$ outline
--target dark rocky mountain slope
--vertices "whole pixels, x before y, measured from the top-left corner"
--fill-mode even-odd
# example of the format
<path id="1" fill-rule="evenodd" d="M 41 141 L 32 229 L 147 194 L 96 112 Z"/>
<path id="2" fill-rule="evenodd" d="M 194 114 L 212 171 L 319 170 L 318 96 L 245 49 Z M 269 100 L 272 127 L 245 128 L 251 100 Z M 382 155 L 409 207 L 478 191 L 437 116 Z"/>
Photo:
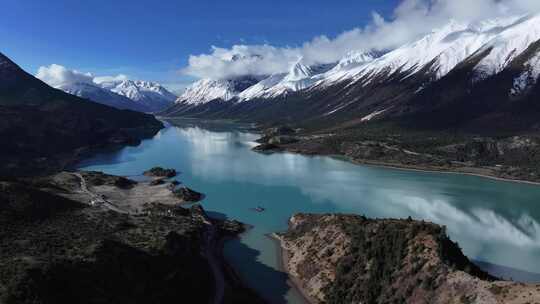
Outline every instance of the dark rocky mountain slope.
<path id="1" fill-rule="evenodd" d="M 39 172 L 62 168 L 83 152 L 94 148 L 137 143 L 141 139 L 154 134 L 164 126 L 151 115 L 125 110 L 120 110 L 88 101 L 52 88 L 24 71 L 7 57 L 0 53 L 0 137 L 3 147 L 0 151 L 0 175 L 34 174 Z"/>

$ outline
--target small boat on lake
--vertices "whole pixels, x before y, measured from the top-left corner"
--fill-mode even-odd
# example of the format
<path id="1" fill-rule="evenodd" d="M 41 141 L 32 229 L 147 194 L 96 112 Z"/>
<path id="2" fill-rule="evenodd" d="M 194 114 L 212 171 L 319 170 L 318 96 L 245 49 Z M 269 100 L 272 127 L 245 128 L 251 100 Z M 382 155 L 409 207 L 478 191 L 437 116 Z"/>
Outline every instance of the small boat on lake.
<path id="1" fill-rule="evenodd" d="M 259 206 L 257 207 L 252 209 L 253 211 L 260 212 L 264 212 L 266 209 L 263 207 Z"/>

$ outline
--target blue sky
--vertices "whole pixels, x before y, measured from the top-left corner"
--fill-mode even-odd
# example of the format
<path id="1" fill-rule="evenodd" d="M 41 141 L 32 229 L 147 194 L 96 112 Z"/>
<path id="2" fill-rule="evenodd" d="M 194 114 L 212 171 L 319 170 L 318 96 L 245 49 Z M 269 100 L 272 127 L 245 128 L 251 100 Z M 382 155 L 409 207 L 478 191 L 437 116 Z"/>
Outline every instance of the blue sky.
<path id="1" fill-rule="evenodd" d="M 372 20 L 371 12 L 376 11 L 386 18 L 391 15 L 400 0 L 313 1 L 298 0 L 246 1 L 211 1 L 207 0 L 189 1 L 159 0 L 150 1 L 134 0 L 47 0 L 2 0 L 2 9 L 0 21 L 0 50 L 34 75 L 39 67 L 54 63 L 63 65 L 69 68 L 101 75 L 126 74 L 132 78 L 160 81 L 174 87 L 192 80 L 178 71 L 186 66 L 189 54 L 209 53 L 211 45 L 228 48 L 235 44 L 270 44 L 276 46 L 297 46 L 320 35 L 335 36 L 347 30 L 364 26 Z"/>

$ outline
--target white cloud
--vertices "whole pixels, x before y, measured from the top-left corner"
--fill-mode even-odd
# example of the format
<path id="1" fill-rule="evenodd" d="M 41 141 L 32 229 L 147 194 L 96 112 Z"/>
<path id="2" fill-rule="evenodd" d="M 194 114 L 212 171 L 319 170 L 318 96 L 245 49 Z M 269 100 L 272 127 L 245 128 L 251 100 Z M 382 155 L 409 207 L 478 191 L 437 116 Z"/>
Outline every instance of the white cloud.
<path id="1" fill-rule="evenodd" d="M 213 47 L 210 53 L 190 56 L 188 68 L 182 69 L 182 73 L 200 78 L 227 78 L 250 74 L 269 74 L 286 72 L 292 63 L 303 57 L 307 64 L 320 63 L 328 63 L 337 61 L 347 53 L 354 50 L 365 50 L 376 49 L 381 50 L 390 49 L 411 41 L 428 32 L 447 23 L 451 19 L 460 21 L 473 22 L 488 18 L 493 18 L 511 15 L 536 13 L 540 11 L 540 0 L 403 0 L 394 10 L 393 15 L 387 21 L 377 12 L 372 12 L 372 22 L 365 27 L 352 29 L 332 38 L 325 36 L 319 36 L 297 47 L 276 47 L 269 45 L 235 45 L 229 49 Z"/>
<path id="2" fill-rule="evenodd" d="M 76 83 L 99 84 L 104 82 L 128 80 L 127 76 L 122 74 L 115 76 L 103 76 L 97 77 L 90 73 L 85 73 L 75 70 L 71 70 L 61 65 L 56 64 L 52 64 L 48 66 L 41 66 L 38 70 L 36 77 L 51 86 L 57 88 L 61 86 Z"/>
<path id="3" fill-rule="evenodd" d="M 213 46 L 211 54 L 204 54 L 196 56 L 190 56 L 188 67 L 183 70 L 184 74 L 202 78 L 226 78 L 244 75 L 264 75 L 283 72 L 287 70 L 291 63 L 296 62 L 301 55 L 300 49 L 286 48 L 279 48 L 268 45 L 235 45 L 230 49 L 226 49 Z"/>
<path id="4" fill-rule="evenodd" d="M 93 78 L 92 74 L 88 73 L 83 73 L 76 70 L 70 70 L 60 65 L 56 64 L 52 64 L 49 66 L 43 66 L 39 68 L 36 77 L 41 80 L 53 87 L 58 87 L 62 85 L 74 83 L 93 83 Z"/>
<path id="5" fill-rule="evenodd" d="M 104 76 L 94 77 L 93 82 L 99 84 L 106 82 L 114 82 L 127 80 L 129 79 L 127 75 L 121 74 L 114 76 Z"/>

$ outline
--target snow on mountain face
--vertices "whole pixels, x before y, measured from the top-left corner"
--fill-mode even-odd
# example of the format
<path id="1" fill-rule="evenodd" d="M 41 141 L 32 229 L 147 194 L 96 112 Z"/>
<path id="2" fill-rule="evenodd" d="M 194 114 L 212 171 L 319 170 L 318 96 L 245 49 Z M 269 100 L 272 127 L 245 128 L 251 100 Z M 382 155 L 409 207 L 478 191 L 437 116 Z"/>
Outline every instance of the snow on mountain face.
<path id="1" fill-rule="evenodd" d="M 340 60 L 334 69 L 335 70 L 341 70 L 350 69 L 367 63 L 372 61 L 376 58 L 380 57 L 383 53 L 372 51 L 368 52 L 354 51 L 350 51 L 347 55 Z"/>
<path id="2" fill-rule="evenodd" d="M 296 92 L 308 88 L 320 79 L 320 75 L 334 65 L 323 65 L 309 66 L 305 64 L 301 58 L 294 65 L 292 65 L 288 73 L 272 75 L 253 86 L 242 92 L 239 95 L 240 100 L 246 100 L 256 98 L 267 98 L 274 97 L 291 92 Z"/>
<path id="3" fill-rule="evenodd" d="M 196 105 L 201 104 L 217 99 L 221 99 L 227 101 L 235 97 L 237 92 L 235 92 L 233 87 L 230 81 L 226 80 L 219 80 L 203 79 L 196 82 L 191 86 L 187 88 L 185 92 L 177 99 L 176 103 L 182 102 L 188 104 Z"/>
<path id="4" fill-rule="evenodd" d="M 352 51 L 331 67 L 318 68 L 304 64 L 302 59 L 291 65 L 290 70 L 286 73 L 272 75 L 243 90 L 232 90 L 230 80 L 204 80 L 197 83 L 178 100 L 191 100 L 193 105 L 215 99 L 230 100 L 237 97 L 239 101 L 246 101 L 257 98 L 274 98 L 291 92 L 309 89 L 321 89 L 346 80 L 352 84 L 361 79 L 363 85 L 370 83 L 376 75 L 387 76 L 397 72 L 401 73 L 404 79 L 422 70 L 428 71 L 433 82 L 443 77 L 458 65 L 475 56 L 484 56 L 474 68 L 476 80 L 481 80 L 498 73 L 505 69 L 511 61 L 521 54 L 533 43 L 540 40 L 540 15 L 500 18 L 472 23 L 451 21 L 446 25 L 431 32 L 417 40 L 385 53 L 373 51 Z M 526 65 L 527 69 L 515 82 L 516 92 L 524 89 L 525 85 L 537 80 L 540 73 L 540 57 L 534 57 Z M 419 84 L 420 91 L 425 84 Z"/>
<path id="5" fill-rule="evenodd" d="M 272 75 L 250 87 L 238 94 L 239 101 L 244 101 L 257 98 L 272 98 L 292 92 L 300 91 L 314 86 L 322 81 L 327 80 L 343 71 L 356 67 L 371 61 L 378 56 L 376 52 L 361 52 L 359 51 L 350 53 L 337 64 L 331 64 L 315 65 L 309 66 L 304 63 L 302 57 L 292 66 L 287 73 Z"/>
<path id="6" fill-rule="evenodd" d="M 154 112 L 162 110 L 174 103 L 177 98 L 177 96 L 173 94 L 157 83 L 146 81 L 123 80 L 123 81 L 102 82 L 100 85 L 104 88 L 111 90 L 113 92 L 126 97 L 143 106 Z"/>
<path id="7" fill-rule="evenodd" d="M 520 54 L 531 44 L 540 39 L 540 16 L 529 16 L 527 17 L 513 17 L 469 24 L 452 21 L 447 25 L 414 42 L 401 47 L 386 54 L 368 63 L 346 71 L 334 71 L 337 73 L 330 80 L 349 78 L 357 79 L 367 75 L 375 75 L 381 73 L 391 74 L 397 71 L 412 75 L 432 63 L 431 69 L 436 79 L 439 79 L 447 74 L 459 64 L 468 58 L 484 51 L 488 53 L 480 62 L 475 69 L 481 79 L 502 71 L 514 58 Z"/>
<path id="8" fill-rule="evenodd" d="M 467 30 L 467 25 L 454 22 L 440 29 L 434 31 L 421 39 L 394 50 L 378 58 L 360 56 L 356 56 L 358 60 L 353 60 L 349 63 L 350 59 L 345 58 L 334 70 L 330 71 L 329 75 L 324 79 L 323 83 L 332 83 L 348 79 L 359 79 L 371 75 L 376 75 L 382 73 L 388 75 L 398 71 L 411 75 L 419 71 L 427 65 L 434 62 L 433 70 L 436 78 L 440 78 L 445 75 L 458 64 L 484 45 L 484 41 L 480 40 L 473 32 Z"/>
<path id="9" fill-rule="evenodd" d="M 126 97 L 115 93 L 109 90 L 96 85 L 84 82 L 77 82 L 73 83 L 66 83 L 55 87 L 67 93 L 99 103 L 114 107 L 120 109 L 128 109 L 138 111 L 145 111 L 146 108 L 133 102 L 133 101 Z"/>
<path id="10" fill-rule="evenodd" d="M 248 76 L 240 78 L 225 80 L 221 80 L 203 79 L 196 82 L 185 90 L 186 91 L 177 99 L 176 103 L 183 103 L 191 105 L 197 105 L 206 103 L 213 100 L 218 100 L 228 101 L 236 97 L 241 92 L 248 88 L 258 81 L 260 79 L 253 77 Z"/>
<path id="11" fill-rule="evenodd" d="M 274 88 L 274 91 L 277 91 L 276 86 L 282 82 L 286 75 L 287 74 L 275 74 L 277 75 L 272 75 L 265 79 L 250 87 L 239 94 L 238 93 L 239 100 L 246 100 L 253 99 L 259 97 L 265 97 L 270 90 Z M 276 94 L 279 95 L 279 93 Z"/>
<path id="12" fill-rule="evenodd" d="M 289 73 L 285 76 L 284 81 L 287 81 L 292 82 L 304 79 L 309 77 L 313 75 L 313 72 L 311 68 L 303 63 L 301 58 L 298 62 L 297 62 L 290 68 Z"/>
<path id="13" fill-rule="evenodd" d="M 91 79 L 88 81 L 71 81 L 58 84 L 51 84 L 56 88 L 62 90 L 70 94 L 85 98 L 95 102 L 121 109 L 128 109 L 141 112 L 153 112 L 162 110 L 171 105 L 177 97 L 156 83 L 143 81 L 133 81 L 129 80 L 101 82 L 98 83 Z"/>
<path id="14" fill-rule="evenodd" d="M 342 81 L 351 78 L 356 73 L 358 69 L 366 65 L 382 55 L 381 52 L 370 51 L 366 52 L 362 51 L 351 51 L 339 61 L 337 65 L 326 73 L 320 77 L 320 84 L 326 85 Z"/>
<path id="15" fill-rule="evenodd" d="M 478 65 L 476 69 L 484 75 L 492 75 L 500 72 L 514 59 L 521 54 L 533 43 L 540 39 L 540 15 L 521 18 L 511 25 L 507 26 L 500 26 L 490 31 L 497 33 L 482 49 L 492 49 L 489 53 Z"/>
<path id="16" fill-rule="evenodd" d="M 511 90 L 510 94 L 515 96 L 520 94 L 528 89 L 537 83 L 538 79 L 540 76 L 540 53 L 538 53 L 535 55 L 524 64 L 525 69 L 519 76 L 514 79 L 513 83 L 513 87 Z"/>

